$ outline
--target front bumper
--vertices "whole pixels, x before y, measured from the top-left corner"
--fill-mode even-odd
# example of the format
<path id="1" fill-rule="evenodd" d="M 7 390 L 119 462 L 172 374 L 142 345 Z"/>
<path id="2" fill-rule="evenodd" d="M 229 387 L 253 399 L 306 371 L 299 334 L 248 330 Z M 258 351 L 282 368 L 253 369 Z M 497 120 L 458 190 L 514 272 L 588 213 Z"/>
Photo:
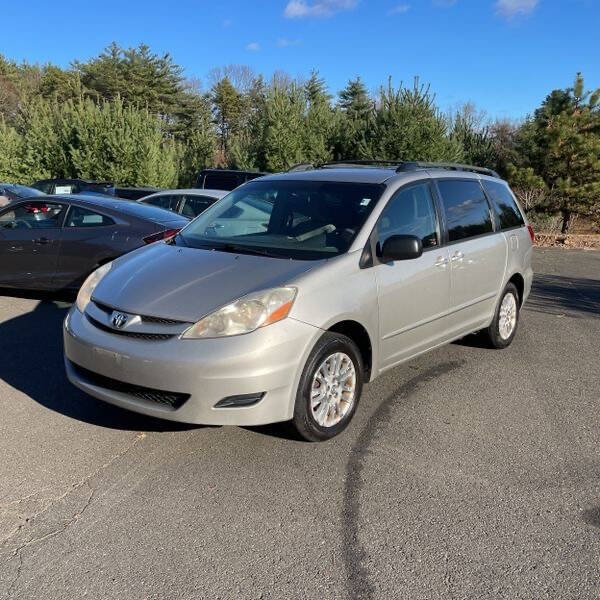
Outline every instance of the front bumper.
<path id="1" fill-rule="evenodd" d="M 65 320 L 64 333 L 65 364 L 68 378 L 72 383 L 92 396 L 127 409 L 155 417 L 189 423 L 212 425 L 258 425 L 290 420 L 292 416 L 298 382 L 308 354 L 322 333 L 319 328 L 288 318 L 249 334 L 218 339 L 192 340 L 174 339 L 155 341 L 127 338 L 97 328 L 73 306 Z M 136 385 L 149 390 L 167 391 L 187 398 L 177 409 L 130 392 Z M 215 404 L 226 397 L 263 393 L 262 399 L 251 406 L 215 408 Z M 118 386 L 105 384 L 109 380 L 125 384 L 121 390 Z M 87 377 L 90 373 L 99 377 Z"/>

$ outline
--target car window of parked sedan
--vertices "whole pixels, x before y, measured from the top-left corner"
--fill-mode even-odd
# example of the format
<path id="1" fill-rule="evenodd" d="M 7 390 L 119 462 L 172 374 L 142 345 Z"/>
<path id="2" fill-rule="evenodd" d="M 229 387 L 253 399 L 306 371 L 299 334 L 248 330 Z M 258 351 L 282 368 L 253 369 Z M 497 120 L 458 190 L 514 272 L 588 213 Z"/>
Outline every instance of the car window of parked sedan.
<path id="1" fill-rule="evenodd" d="M 185 196 L 184 203 L 181 212 L 185 217 L 194 218 L 206 210 L 210 206 L 216 202 L 215 198 L 204 196 Z"/>
<path id="2" fill-rule="evenodd" d="M 61 222 L 65 207 L 61 204 L 42 202 L 32 202 L 17 206 L 0 214 L 0 226 L 9 229 L 41 229 L 56 228 L 60 227 Z"/>
<path id="3" fill-rule="evenodd" d="M 111 225 L 115 223 L 114 220 L 109 217 L 81 207 L 72 206 L 69 212 L 67 220 L 66 227 L 97 227 Z"/>
<path id="4" fill-rule="evenodd" d="M 178 204 L 181 198 L 181 195 L 161 195 L 142 200 L 142 203 L 151 205 L 160 208 L 177 212 Z"/>

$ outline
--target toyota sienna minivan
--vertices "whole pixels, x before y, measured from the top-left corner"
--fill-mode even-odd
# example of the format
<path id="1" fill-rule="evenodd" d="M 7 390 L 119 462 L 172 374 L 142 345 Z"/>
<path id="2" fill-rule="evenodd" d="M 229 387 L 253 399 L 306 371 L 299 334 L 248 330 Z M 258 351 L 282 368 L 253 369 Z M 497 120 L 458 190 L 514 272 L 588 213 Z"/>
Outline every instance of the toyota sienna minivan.
<path id="1" fill-rule="evenodd" d="M 413 357 L 474 332 L 482 332 L 493 348 L 506 348 L 515 336 L 521 306 L 530 293 L 533 233 L 507 184 L 491 170 L 455 164 L 400 163 L 393 165 L 329 164 L 309 170 L 272 175 L 244 184 L 221 199 L 169 240 L 156 242 L 100 267 L 86 280 L 64 324 L 65 360 L 68 377 L 75 385 L 100 399 L 143 414 L 187 423 L 248 426 L 292 420 L 299 433 L 308 441 L 331 439 L 348 425 L 358 407 L 363 384 Z"/>

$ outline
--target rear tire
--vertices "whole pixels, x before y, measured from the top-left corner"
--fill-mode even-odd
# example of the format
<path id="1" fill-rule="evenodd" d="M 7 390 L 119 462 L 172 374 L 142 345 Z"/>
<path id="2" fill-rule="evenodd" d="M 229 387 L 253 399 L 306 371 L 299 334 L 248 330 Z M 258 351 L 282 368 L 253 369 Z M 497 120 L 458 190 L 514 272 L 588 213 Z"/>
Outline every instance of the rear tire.
<path id="1" fill-rule="evenodd" d="M 335 437 L 347 427 L 355 413 L 361 395 L 364 378 L 364 371 L 362 359 L 359 349 L 351 339 L 341 334 L 327 332 L 319 339 L 308 358 L 299 383 L 295 405 L 293 423 L 300 436 L 308 441 L 315 442 L 322 441 Z"/>
<path id="2" fill-rule="evenodd" d="M 501 296 L 492 322 L 488 328 L 483 332 L 487 340 L 494 349 L 502 349 L 508 347 L 512 342 L 515 336 L 518 326 L 520 307 L 520 302 L 518 290 L 514 284 L 509 282 L 505 288 Z"/>

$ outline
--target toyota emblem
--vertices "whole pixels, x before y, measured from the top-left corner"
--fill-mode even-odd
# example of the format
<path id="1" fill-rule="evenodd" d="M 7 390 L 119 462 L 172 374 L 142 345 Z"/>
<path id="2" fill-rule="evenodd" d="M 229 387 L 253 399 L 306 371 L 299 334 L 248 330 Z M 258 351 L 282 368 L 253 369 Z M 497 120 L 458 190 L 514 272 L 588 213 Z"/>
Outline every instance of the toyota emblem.
<path id="1" fill-rule="evenodd" d="M 128 320 L 128 315 L 121 313 L 115 313 L 112 318 L 112 323 L 114 327 L 120 329 L 124 327 Z"/>

